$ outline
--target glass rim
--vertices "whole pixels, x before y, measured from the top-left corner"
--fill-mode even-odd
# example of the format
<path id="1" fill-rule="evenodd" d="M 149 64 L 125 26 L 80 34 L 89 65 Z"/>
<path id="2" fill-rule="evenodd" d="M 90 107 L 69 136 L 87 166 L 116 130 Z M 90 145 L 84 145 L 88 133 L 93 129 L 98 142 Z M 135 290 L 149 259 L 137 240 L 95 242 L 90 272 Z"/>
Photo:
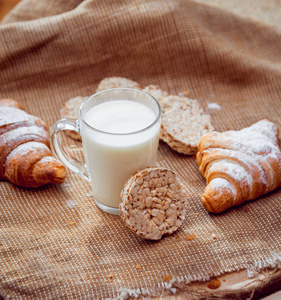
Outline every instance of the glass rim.
<path id="1" fill-rule="evenodd" d="M 84 124 L 92 130 L 93 130 L 99 133 L 110 135 L 119 136 L 123 136 L 137 134 L 144 132 L 151 128 L 156 124 L 157 124 L 159 120 L 161 117 L 161 107 L 158 100 L 150 94 L 144 91 L 136 89 L 130 88 L 110 88 L 112 89 L 107 89 L 96 93 L 86 98 L 80 106 L 79 111 L 79 121 L 81 120 Z M 103 93 L 111 91 L 117 91 L 119 90 L 135 92 L 142 94 L 149 97 L 150 98 L 155 102 L 158 109 L 158 113 L 155 118 L 155 119 L 151 124 L 146 127 L 139 130 L 126 133 L 114 133 L 105 131 L 95 128 L 89 124 L 83 119 L 82 118 L 82 110 L 84 105 L 93 98 Z M 134 100 L 129 100 L 129 101 L 133 101 L 138 102 Z M 116 100 L 111 100 L 114 101 Z"/>

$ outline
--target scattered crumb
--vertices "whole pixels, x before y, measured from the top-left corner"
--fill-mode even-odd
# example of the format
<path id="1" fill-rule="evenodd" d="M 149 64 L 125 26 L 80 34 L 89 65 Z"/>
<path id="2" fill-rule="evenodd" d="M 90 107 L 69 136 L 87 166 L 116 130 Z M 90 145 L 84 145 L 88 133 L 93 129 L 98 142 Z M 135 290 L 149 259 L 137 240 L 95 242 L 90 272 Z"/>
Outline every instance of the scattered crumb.
<path id="1" fill-rule="evenodd" d="M 137 264 L 136 267 L 137 269 L 141 269 L 141 265 Z"/>
<path id="2" fill-rule="evenodd" d="M 208 109 L 213 109 L 220 110 L 221 108 L 221 106 L 219 104 L 215 103 L 208 103 L 207 108 Z"/>
<path id="3" fill-rule="evenodd" d="M 76 222 L 72 220 L 68 220 L 68 224 L 70 225 L 74 225 L 75 223 Z"/>
<path id="4" fill-rule="evenodd" d="M 196 216 L 200 215 L 198 214 L 200 213 L 195 213 Z"/>
<path id="5" fill-rule="evenodd" d="M 164 281 L 169 281 L 173 278 L 172 277 L 170 274 L 169 276 L 165 275 L 164 276 Z"/>
<path id="6" fill-rule="evenodd" d="M 113 279 L 114 275 L 113 274 L 109 274 L 107 277 L 110 279 Z"/>
<path id="7" fill-rule="evenodd" d="M 185 237 L 188 241 L 192 240 L 196 238 L 194 233 L 190 234 L 192 235 L 188 235 Z"/>
<path id="8" fill-rule="evenodd" d="M 216 239 L 216 234 L 212 234 L 211 237 L 214 239 Z"/>
<path id="9" fill-rule="evenodd" d="M 216 289 L 220 287 L 221 283 L 219 279 L 215 278 L 213 279 L 208 283 L 207 287 L 211 289 Z"/>

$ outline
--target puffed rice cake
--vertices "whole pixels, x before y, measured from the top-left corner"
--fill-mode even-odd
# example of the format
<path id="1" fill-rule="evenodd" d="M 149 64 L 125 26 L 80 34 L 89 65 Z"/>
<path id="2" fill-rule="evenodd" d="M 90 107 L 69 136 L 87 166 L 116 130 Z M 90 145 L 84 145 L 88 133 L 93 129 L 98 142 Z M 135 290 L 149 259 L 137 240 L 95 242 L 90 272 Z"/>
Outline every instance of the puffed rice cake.
<path id="1" fill-rule="evenodd" d="M 167 143 L 171 148 L 180 153 L 188 155 L 195 154 L 198 150 L 198 145 L 199 141 L 203 135 L 214 130 L 214 129 L 211 123 L 211 119 L 209 115 L 204 113 L 198 102 L 196 100 L 192 100 L 187 97 L 175 96 L 168 96 L 161 101 L 162 114 L 161 123 L 160 139 Z"/>
<path id="2" fill-rule="evenodd" d="M 107 89 L 118 88 L 130 88 L 142 90 L 142 86 L 140 84 L 133 80 L 122 77 L 107 77 L 109 78 L 104 78 L 99 84 L 96 90 L 96 92 L 99 92 Z"/>
<path id="3" fill-rule="evenodd" d="M 97 92 L 99 92 L 103 90 L 115 88 L 131 88 L 141 90 L 151 95 L 155 98 L 160 102 L 163 98 L 168 96 L 169 94 L 166 92 L 161 90 L 161 88 L 157 85 L 149 85 L 145 87 L 143 87 L 137 82 L 127 78 L 121 77 L 110 77 L 103 79 L 99 84 L 96 91 Z"/>
<path id="4" fill-rule="evenodd" d="M 164 98 L 169 96 L 169 94 L 165 91 L 161 90 L 161 88 L 157 85 L 149 85 L 142 89 L 142 91 L 143 91 L 150 94 L 151 95 L 155 98 L 161 103 L 161 102 Z"/>
<path id="5" fill-rule="evenodd" d="M 120 205 L 120 215 L 126 226 L 137 235 L 143 238 L 153 240 L 160 240 L 164 234 L 171 234 L 177 230 L 182 224 L 187 212 L 187 203 L 186 194 L 183 189 L 182 185 L 173 171 L 165 168 L 149 167 L 134 173 L 126 183 L 121 193 L 122 202 Z"/>
<path id="6" fill-rule="evenodd" d="M 63 106 L 60 110 L 60 114 L 61 118 L 74 119 L 78 119 L 79 117 L 79 109 L 81 105 L 83 102 L 87 97 L 77 96 L 77 97 L 69 99 L 69 100 L 65 102 Z M 76 140 L 81 141 L 81 137 L 79 133 L 75 131 L 69 130 L 65 130 L 66 134 Z"/>

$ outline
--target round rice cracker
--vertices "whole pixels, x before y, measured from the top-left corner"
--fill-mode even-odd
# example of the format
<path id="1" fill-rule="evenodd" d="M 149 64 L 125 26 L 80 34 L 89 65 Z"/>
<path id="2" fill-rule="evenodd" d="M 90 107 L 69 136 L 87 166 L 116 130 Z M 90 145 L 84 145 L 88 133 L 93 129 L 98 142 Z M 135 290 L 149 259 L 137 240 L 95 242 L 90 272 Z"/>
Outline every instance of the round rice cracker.
<path id="1" fill-rule="evenodd" d="M 188 155 L 196 154 L 198 150 L 198 143 L 203 135 L 214 130 L 214 128 L 211 123 L 211 119 L 209 115 L 204 113 L 197 100 L 192 100 L 186 97 L 176 96 L 168 96 L 161 101 L 162 114 L 161 125 L 160 139 L 167 143 L 171 148 L 180 153 Z"/>
<path id="2" fill-rule="evenodd" d="M 60 114 L 61 118 L 72 119 L 79 119 L 79 109 L 81 105 L 83 102 L 87 97 L 77 96 L 77 97 L 69 99 L 69 100 L 65 102 L 63 106 L 60 110 Z M 75 131 L 69 130 L 65 130 L 66 134 L 75 140 L 81 141 L 81 137 L 79 133 Z"/>
<path id="3" fill-rule="evenodd" d="M 160 102 L 166 97 L 170 96 L 169 95 L 166 91 L 161 90 L 161 88 L 157 85 L 148 85 L 148 86 L 141 90 L 151 95 Z"/>
<path id="4" fill-rule="evenodd" d="M 187 209 L 186 193 L 184 191 L 182 185 L 173 171 L 165 168 L 149 167 L 134 173 L 126 183 L 121 193 L 122 202 L 120 205 L 120 215 L 126 226 L 137 235 L 143 238 L 153 240 L 157 240 L 161 239 L 163 235 L 170 234 L 174 232 L 181 226 L 186 215 Z"/>
<path id="5" fill-rule="evenodd" d="M 116 88 L 129 88 L 142 90 L 142 86 L 140 84 L 133 80 L 122 77 L 107 77 L 109 78 L 104 78 L 99 84 L 96 90 L 96 92 L 98 92 L 109 89 Z"/>
<path id="6" fill-rule="evenodd" d="M 158 101 L 162 101 L 161 100 L 169 95 L 167 92 L 161 90 L 161 88 L 157 85 L 149 85 L 144 87 L 144 88 L 137 82 L 127 78 L 121 77 L 109 77 L 103 79 L 98 86 L 96 92 L 99 92 L 107 89 L 118 88 L 129 88 L 141 90 L 148 93 L 158 100 Z"/>

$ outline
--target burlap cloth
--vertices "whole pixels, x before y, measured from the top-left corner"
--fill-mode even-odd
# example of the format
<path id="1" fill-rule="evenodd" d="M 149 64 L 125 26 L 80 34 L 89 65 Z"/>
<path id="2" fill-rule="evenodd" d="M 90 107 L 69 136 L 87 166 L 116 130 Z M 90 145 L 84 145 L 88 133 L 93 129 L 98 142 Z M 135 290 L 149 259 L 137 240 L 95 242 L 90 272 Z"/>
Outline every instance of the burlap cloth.
<path id="1" fill-rule="evenodd" d="M 42 118 L 51 126 L 59 117 L 59 109 L 66 100 L 79 95 L 86 96 L 94 93 L 100 80 L 109 76 L 124 76 L 135 80 L 143 85 L 156 84 L 173 94 L 188 90 L 190 98 L 197 99 L 205 110 L 210 113 L 216 130 L 240 129 L 266 117 L 281 127 L 281 42 L 281 1 L 213 1 L 194 2 L 186 0 L 148 1 L 114 0 L 24 0 L 3 21 L 0 27 L 0 97 L 12 97 L 21 102 L 27 111 Z M 188 192 L 189 212 L 182 228 L 172 235 L 157 242 L 143 240 L 127 230 L 119 217 L 103 213 L 94 204 L 89 183 L 69 171 L 65 183 L 59 186 L 49 185 L 39 189 L 18 188 L 7 182 L 0 182 L 0 294 L 3 298 L 22 299 L 100 299 L 166 295 L 188 290 L 189 283 L 236 270 L 248 269 L 250 275 L 264 267 L 275 266 L 280 262 L 281 249 L 280 240 L 281 189 L 268 195 L 219 215 L 212 215 L 205 210 L 200 200 L 206 182 L 199 172 L 195 158 L 177 154 L 161 142 L 158 157 L 159 164 L 177 171 Z M 80 144 L 69 140 L 69 151 L 78 158 L 83 158 Z M 211 103 L 219 104 L 221 109 L 212 109 Z M 197 237 L 191 241 L 185 237 L 193 234 Z"/>

